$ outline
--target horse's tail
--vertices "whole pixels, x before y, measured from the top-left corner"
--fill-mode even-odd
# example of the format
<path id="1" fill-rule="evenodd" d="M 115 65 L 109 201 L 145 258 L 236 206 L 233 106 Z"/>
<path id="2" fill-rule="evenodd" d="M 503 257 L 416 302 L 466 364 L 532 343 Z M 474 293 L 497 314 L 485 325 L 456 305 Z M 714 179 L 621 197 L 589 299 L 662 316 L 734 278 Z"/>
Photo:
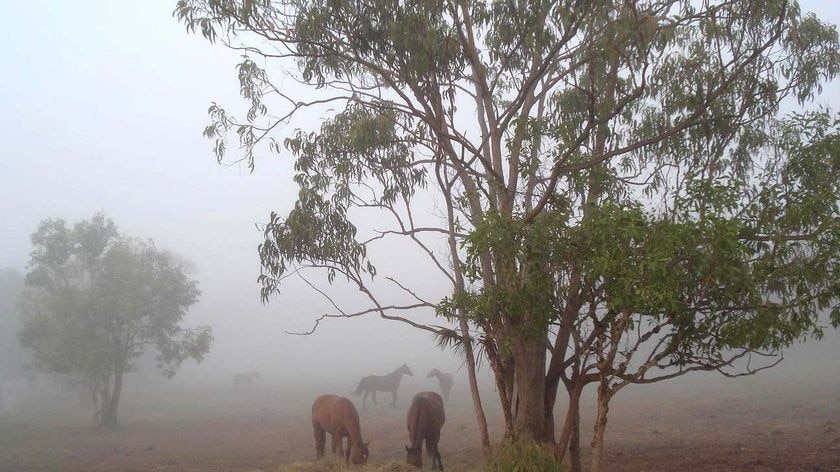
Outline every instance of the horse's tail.
<path id="1" fill-rule="evenodd" d="M 358 387 L 357 388 L 354 392 L 353 394 L 357 396 L 361 395 L 363 388 L 364 378 L 362 378 L 359 383 Z"/>

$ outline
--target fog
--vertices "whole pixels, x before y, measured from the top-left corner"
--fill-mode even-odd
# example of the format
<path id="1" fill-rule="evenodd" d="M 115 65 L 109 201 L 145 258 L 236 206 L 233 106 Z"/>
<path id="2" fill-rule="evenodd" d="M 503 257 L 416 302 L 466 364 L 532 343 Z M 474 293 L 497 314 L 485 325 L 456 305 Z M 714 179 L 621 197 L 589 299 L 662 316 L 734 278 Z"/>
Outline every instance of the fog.
<path id="1" fill-rule="evenodd" d="M 5 110 L 0 114 L 1 198 L 4 203 L 0 232 L 0 266 L 24 271 L 30 249 L 29 236 L 43 218 L 61 217 L 71 222 L 102 212 L 114 219 L 123 234 L 148 238 L 193 262 L 203 296 L 189 314 L 189 324 L 211 324 L 216 339 L 210 354 L 201 366 L 185 365 L 175 382 L 220 376 L 225 379 L 236 372 L 255 370 L 282 375 L 332 376 L 342 372 L 386 372 L 405 362 L 454 370 L 460 364 L 450 355 L 433 349 L 430 335 L 373 317 L 348 322 L 330 321 L 321 324 L 315 336 L 287 336 L 284 331 L 309 331 L 315 318 L 331 307 L 301 283 L 291 285 L 266 305 L 261 304 L 256 279 L 260 268 L 255 246 L 263 239 L 254 224 L 265 222 L 271 210 L 286 214 L 295 201 L 297 189 L 293 182 L 290 158 L 271 156 L 260 159 L 253 175 L 243 166 L 219 166 L 211 154 L 210 142 L 200 136 L 207 119 L 204 112 L 212 99 L 234 107 L 240 104 L 235 68 L 239 56 L 189 34 L 170 16 L 174 3 L 164 1 L 138 5 L 97 2 L 74 4 L 9 4 L 4 8 L 15 21 L 2 35 L 7 46 L 0 57 L 7 72 L 1 92 Z M 445 292 L 444 281 L 416 275 L 419 292 L 433 298 Z M 413 264 L 421 258 L 401 257 L 410 281 Z M 305 127 L 318 124 L 315 116 L 295 125 Z M 344 353 L 339 360 L 330 355 L 341 344 Z"/>
<path id="2" fill-rule="evenodd" d="M 430 333 L 371 315 L 348 320 L 325 319 L 311 336 L 288 334 L 310 330 L 317 316 L 335 312 L 329 302 L 295 278 L 267 303 L 262 304 L 256 279 L 260 269 L 257 248 L 263 236 L 255 226 L 266 221 L 271 210 L 283 215 L 291 209 L 298 195 L 289 154 L 258 156 L 254 174 L 244 164 L 218 165 L 211 151 L 211 142 L 201 136 L 211 100 L 237 111 L 243 110 L 236 73 L 237 53 L 186 32 L 172 16 L 175 1 L 121 2 L 106 1 L 64 2 L 40 0 L 25 2 L 0 2 L 4 25 L 0 34 L 0 84 L 0 274 L 25 274 L 31 249 L 30 236 L 41 220 L 58 217 L 72 223 L 100 212 L 112 218 L 124 235 L 147 238 L 190 261 L 202 295 L 186 317 L 186 326 L 210 325 L 215 342 L 202 363 L 186 362 L 172 380 L 158 373 L 150 354 L 140 359 L 138 372 L 128 375 L 124 395 L 130 412 L 150 408 L 166 391 L 187 394 L 210 406 L 241 397 L 247 388 L 233 385 L 237 373 L 260 372 L 253 388 L 260 392 L 254 404 L 268 409 L 286 400 L 306 414 L 314 394 L 330 391 L 349 397 L 362 375 L 389 373 L 405 362 L 415 373 L 407 380 L 401 394 L 437 387 L 425 374 L 434 367 L 454 374 L 462 411 L 469 412 L 466 371 L 458 354 L 437 348 Z M 791 347 L 782 365 L 753 379 L 728 380 L 710 372 L 676 380 L 667 392 L 696 392 L 700 385 L 709 396 L 785 388 L 816 381 L 840 394 L 840 336 L 829 328 L 825 339 Z M 76 411 L 83 403 L 77 390 L 56 387 L 61 380 L 40 375 L 32 385 L 25 374 L 26 353 L 13 345 L 15 337 L 4 320 L 0 350 L 10 373 L 3 412 L 20 422 L 38 403 L 46 409 Z M 375 285 L 384 300 L 400 300 L 404 293 L 384 278 L 392 274 L 425 299 L 435 301 L 448 294 L 448 284 L 417 250 L 384 242 L 370 257 L 380 272 Z M 365 300 L 338 278 L 331 288 L 320 275 L 309 280 L 331 293 L 349 311 L 366 308 Z M 801 1 L 803 10 L 816 11 L 823 20 L 840 25 L 840 9 L 833 2 Z M 840 86 L 829 84 L 817 102 L 840 111 Z M 293 122 L 281 134 L 318 127 L 321 117 L 310 113 Z M 489 367 L 479 370 L 485 397 L 491 408 L 495 400 Z M 420 323 L 445 324 L 430 311 L 411 315 Z M 433 221 L 440 216 L 431 200 L 421 218 Z M 640 397 L 658 386 L 630 388 Z M 68 423 L 89 416 L 88 405 Z"/>

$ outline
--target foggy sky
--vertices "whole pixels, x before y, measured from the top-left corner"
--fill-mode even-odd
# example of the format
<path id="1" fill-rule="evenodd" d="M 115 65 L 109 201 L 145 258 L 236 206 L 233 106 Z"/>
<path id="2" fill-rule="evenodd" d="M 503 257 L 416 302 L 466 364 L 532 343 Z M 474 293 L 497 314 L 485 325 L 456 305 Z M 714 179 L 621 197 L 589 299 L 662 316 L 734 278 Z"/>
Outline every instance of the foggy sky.
<path id="1" fill-rule="evenodd" d="M 29 236 L 41 220 L 60 216 L 72 223 L 101 211 L 113 218 L 124 235 L 148 238 L 194 262 L 203 297 L 190 312 L 188 324 L 211 324 L 216 340 L 204 367 L 186 366 L 185 375 L 205 376 L 209 365 L 223 372 L 260 370 L 291 374 L 307 371 L 330 375 L 352 372 L 386 373 L 406 361 L 422 377 L 432 366 L 454 371 L 460 361 L 434 348 L 429 334 L 376 318 L 324 322 L 313 337 L 285 336 L 284 330 L 309 330 L 312 320 L 330 307 L 313 293 L 295 285 L 264 307 L 259 301 L 257 244 L 263 239 L 253 224 L 264 222 L 272 209 L 285 216 L 294 203 L 298 187 L 292 182 L 292 162 L 289 154 L 258 156 L 257 171 L 251 175 L 244 165 L 221 166 L 216 163 L 209 141 L 201 136 L 211 100 L 233 110 L 242 110 L 235 68 L 239 54 L 184 31 L 184 27 L 171 16 L 175 0 L 135 2 L 94 1 L 66 2 L 1 0 L 0 15 L 5 19 L 0 35 L 0 202 L 0 265 L 24 272 L 30 248 Z M 409 276 L 432 301 L 446 292 L 442 279 L 423 277 L 413 258 L 401 255 L 380 264 Z M 802 11 L 817 11 L 823 21 L 840 24 L 840 3 L 802 0 Z M 818 102 L 840 112 L 840 88 L 837 83 L 828 86 Z M 317 126 L 318 116 L 293 122 L 285 131 Z M 335 359 L 336 345 L 349 349 Z"/>

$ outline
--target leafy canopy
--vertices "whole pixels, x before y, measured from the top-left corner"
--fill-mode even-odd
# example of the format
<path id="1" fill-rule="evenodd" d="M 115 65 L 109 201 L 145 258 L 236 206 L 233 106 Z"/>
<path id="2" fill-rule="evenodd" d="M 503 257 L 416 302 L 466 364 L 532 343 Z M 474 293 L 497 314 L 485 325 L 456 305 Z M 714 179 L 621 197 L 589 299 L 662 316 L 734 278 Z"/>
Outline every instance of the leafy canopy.
<path id="1" fill-rule="evenodd" d="M 102 215 L 96 215 L 90 220 L 81 221 L 70 227 L 61 219 L 44 220 L 32 236 L 33 248 L 26 280 L 27 291 L 21 306 L 24 326 L 19 336 L 21 343 L 34 351 L 38 367 L 47 372 L 96 377 L 129 371 L 134 368 L 132 361 L 152 346 L 158 351 L 158 365 L 171 377 L 179 365 L 188 358 L 199 360 L 208 352 L 212 338 L 209 327 L 186 329 L 181 326 L 184 316 L 200 295 L 196 282 L 188 278 L 182 267 L 170 253 L 160 250 L 151 242 L 122 237 L 113 222 Z"/>
<path id="2" fill-rule="evenodd" d="M 331 284 L 339 274 L 370 298 L 370 308 L 328 315 L 351 317 L 373 312 L 435 332 L 444 341 L 466 346 L 478 341 L 493 368 L 503 406 L 518 398 L 523 415 L 539 415 L 557 382 L 614 381 L 614 387 L 666 378 L 695 369 L 724 369 L 748 355 L 771 355 L 803 336 L 820 334 L 825 309 L 838 325 L 837 123 L 825 111 L 779 118 L 781 103 L 809 103 L 840 70 L 837 29 L 800 10 L 796 1 L 584 0 L 536 1 L 179 0 L 174 14 L 192 31 L 244 53 L 237 73 L 248 111 L 240 120 L 213 103 L 206 132 L 220 161 L 228 156 L 227 139 L 235 138 L 252 170 L 259 150 L 293 155 L 300 197 L 287 217 L 272 213 L 261 248 L 263 298 L 273 296 L 288 275 L 322 270 Z M 440 302 L 428 303 L 408 286 L 398 285 L 417 304 L 384 304 L 371 289 L 375 269 L 370 248 L 381 240 L 402 237 L 427 256 L 453 292 Z M 458 325 L 458 330 L 417 324 L 401 313 L 431 308 Z M 281 140 L 283 127 L 306 110 L 323 114 L 320 130 L 297 130 Z M 368 240 L 359 236 L 358 226 L 370 211 L 389 217 L 392 225 Z M 418 223 L 418 197 L 431 192 L 439 218 L 431 224 Z M 293 96 L 283 81 L 291 80 L 317 91 L 312 99 Z M 547 368 L 545 379 L 515 370 Z M 531 418 L 519 425 L 539 431 L 541 422 Z M 434 240 L 446 236 L 445 249 Z"/>

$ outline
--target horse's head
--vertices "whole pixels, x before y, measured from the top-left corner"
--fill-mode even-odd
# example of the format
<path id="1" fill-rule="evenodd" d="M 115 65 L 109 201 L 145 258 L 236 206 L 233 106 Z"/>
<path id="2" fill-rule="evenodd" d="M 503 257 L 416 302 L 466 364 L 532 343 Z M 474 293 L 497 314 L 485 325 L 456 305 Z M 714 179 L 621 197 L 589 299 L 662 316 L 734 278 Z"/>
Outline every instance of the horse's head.
<path id="1" fill-rule="evenodd" d="M 413 376 L 413 374 L 409 367 L 405 364 L 403 364 L 400 369 L 400 373 L 401 372 L 404 374 L 411 376 Z"/>
<path id="2" fill-rule="evenodd" d="M 409 446 L 405 446 L 406 451 L 407 455 L 406 460 L 407 464 L 418 468 L 422 468 L 422 456 L 420 447 L 410 448 Z"/>
<path id="3" fill-rule="evenodd" d="M 432 377 L 436 376 L 440 374 L 440 372 L 437 368 L 433 369 L 428 373 L 427 377 Z"/>
<path id="4" fill-rule="evenodd" d="M 361 448 L 353 450 L 352 445 L 348 447 L 346 454 L 346 462 L 352 459 L 353 464 L 358 465 L 363 465 L 367 462 L 369 455 L 369 450 L 368 448 L 369 442 L 362 444 Z"/>

